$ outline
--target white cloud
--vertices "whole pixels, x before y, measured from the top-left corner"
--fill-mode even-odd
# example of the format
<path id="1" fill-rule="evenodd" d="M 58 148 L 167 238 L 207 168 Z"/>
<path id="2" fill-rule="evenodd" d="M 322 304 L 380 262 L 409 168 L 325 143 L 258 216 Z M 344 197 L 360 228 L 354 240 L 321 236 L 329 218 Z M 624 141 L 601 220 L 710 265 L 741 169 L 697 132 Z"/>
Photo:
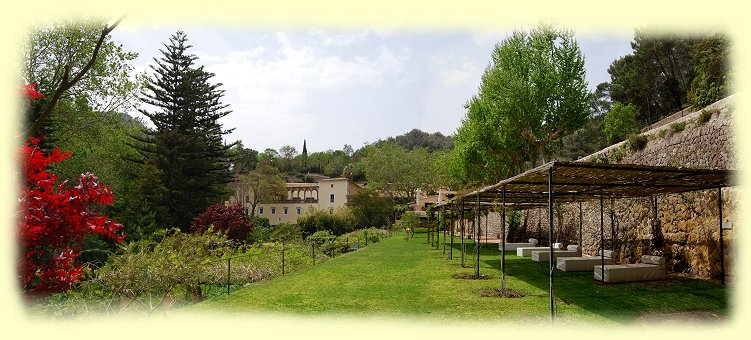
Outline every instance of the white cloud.
<path id="1" fill-rule="evenodd" d="M 321 96 L 329 102 L 338 101 L 346 102 L 347 92 L 357 88 L 373 89 L 403 71 L 409 56 L 402 53 L 396 53 L 384 47 L 373 53 L 371 49 L 367 55 L 348 56 L 330 53 L 319 45 L 298 45 L 284 33 L 275 33 L 279 46 L 259 46 L 252 49 L 234 51 L 222 56 L 201 55 L 199 60 L 206 64 L 206 70 L 216 74 L 214 81 L 223 83 L 226 93 L 223 101 L 230 104 L 233 113 L 226 117 L 225 125 L 237 127 L 231 138 L 242 139 L 247 146 L 254 145 L 253 140 L 269 147 L 280 143 L 289 144 L 290 135 L 302 137 L 328 119 L 336 119 L 342 116 L 341 112 L 330 112 L 328 107 L 321 107 Z"/>
<path id="2" fill-rule="evenodd" d="M 451 88 L 464 87 L 468 85 L 478 84 L 481 76 L 483 72 L 483 68 L 467 59 L 465 58 L 459 63 L 458 68 L 455 68 L 437 71 L 437 75 L 444 87 Z"/>
<path id="3" fill-rule="evenodd" d="M 341 33 L 332 33 L 321 30 L 315 30 L 310 33 L 310 37 L 323 46 L 331 46 L 342 47 L 349 46 L 365 42 L 367 37 L 372 33 L 368 31 L 349 32 Z"/>

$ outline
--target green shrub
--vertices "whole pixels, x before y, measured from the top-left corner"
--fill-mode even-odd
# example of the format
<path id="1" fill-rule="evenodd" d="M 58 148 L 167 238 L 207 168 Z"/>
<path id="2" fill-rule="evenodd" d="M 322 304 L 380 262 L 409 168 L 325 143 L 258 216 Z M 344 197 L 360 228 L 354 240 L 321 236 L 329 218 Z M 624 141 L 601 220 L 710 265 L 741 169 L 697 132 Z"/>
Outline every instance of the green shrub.
<path id="1" fill-rule="evenodd" d="M 298 218 L 297 223 L 304 238 L 305 238 L 320 230 L 326 230 L 330 232 L 334 235 L 340 235 L 352 231 L 353 227 L 356 223 L 347 209 L 340 209 L 332 213 L 322 210 L 315 210 L 311 211 L 305 216 Z"/>
<path id="2" fill-rule="evenodd" d="M 627 154 L 626 150 L 622 147 L 618 147 L 614 149 L 613 150 L 611 154 L 612 158 L 617 162 L 621 161 Z"/>
<path id="3" fill-rule="evenodd" d="M 664 138 L 666 135 L 667 131 L 666 129 L 662 129 L 658 132 L 658 136 L 661 138 Z"/>
<path id="4" fill-rule="evenodd" d="M 413 228 L 413 232 L 418 233 L 426 233 L 428 229 L 424 227 L 415 227 L 417 228 Z"/>
<path id="5" fill-rule="evenodd" d="M 647 137 L 642 135 L 636 134 L 630 134 L 626 142 L 626 144 L 630 150 L 635 151 L 642 150 L 646 145 L 648 141 Z"/>
<path id="6" fill-rule="evenodd" d="M 332 235 L 330 231 L 326 230 L 319 230 L 312 234 L 307 237 L 306 240 L 317 244 L 318 245 L 322 244 L 326 242 L 329 242 L 336 239 L 336 236 Z"/>
<path id="7" fill-rule="evenodd" d="M 272 231 L 272 227 L 260 226 L 255 226 L 249 235 L 248 239 L 250 243 L 262 243 L 267 242 L 271 240 Z"/>
<path id="8" fill-rule="evenodd" d="M 253 216 L 249 219 L 253 227 L 248 239 L 250 243 L 260 243 L 269 242 L 272 238 L 272 227 L 271 227 L 268 219 L 263 217 L 257 216 Z"/>
<path id="9" fill-rule="evenodd" d="M 686 122 L 684 121 L 680 121 L 682 122 L 675 122 L 670 125 L 671 129 L 675 132 L 679 132 L 684 130 L 686 126 Z"/>
<path id="10" fill-rule="evenodd" d="M 697 119 L 697 123 L 698 125 L 702 125 L 711 120 L 713 114 L 715 113 L 719 113 L 719 110 L 715 109 L 709 110 L 704 109 L 706 110 L 702 110 L 698 118 Z"/>
<path id="11" fill-rule="evenodd" d="M 271 235 L 271 240 L 277 241 L 281 241 L 290 242 L 294 240 L 302 240 L 302 234 L 299 227 L 295 225 L 284 223 L 280 223 L 272 228 Z"/>

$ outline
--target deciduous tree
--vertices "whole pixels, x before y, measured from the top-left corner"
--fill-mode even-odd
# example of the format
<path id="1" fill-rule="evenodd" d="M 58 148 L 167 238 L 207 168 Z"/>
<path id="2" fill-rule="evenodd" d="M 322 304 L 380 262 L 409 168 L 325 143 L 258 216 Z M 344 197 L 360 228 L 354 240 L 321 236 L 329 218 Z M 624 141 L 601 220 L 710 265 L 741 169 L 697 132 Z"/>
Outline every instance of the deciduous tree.
<path id="1" fill-rule="evenodd" d="M 387 197 L 380 196 L 377 191 L 367 188 L 365 188 L 352 195 L 348 195 L 346 205 L 351 211 L 357 222 L 357 228 L 380 227 L 387 225 L 393 208 L 393 202 Z"/>
<path id="2" fill-rule="evenodd" d="M 261 163 L 256 169 L 246 174 L 241 174 L 237 175 L 235 180 L 232 184 L 236 199 L 236 202 L 250 205 L 249 211 L 251 216 L 255 216 L 256 207 L 259 203 L 286 197 L 287 192 L 285 182 L 280 176 L 279 170 L 267 164 Z"/>
<path id="3" fill-rule="evenodd" d="M 485 183 L 518 173 L 527 167 L 537 165 L 539 160 L 550 161 L 561 144 L 560 139 L 581 127 L 585 122 L 588 115 L 588 94 L 584 77 L 584 59 L 572 32 L 542 24 L 529 32 L 515 31 L 496 46 L 481 81 L 479 93 L 466 104 L 467 114 L 455 138 L 455 155 L 469 181 Z"/>
<path id="4" fill-rule="evenodd" d="M 136 58 L 136 54 L 123 51 L 122 47 L 111 41 L 110 33 L 119 24 L 119 20 L 110 25 L 98 20 L 81 20 L 74 22 L 60 22 L 41 27 L 31 32 L 22 49 L 24 53 L 23 76 L 27 83 L 35 82 L 39 83 L 39 90 L 48 94 L 44 99 L 35 102 L 26 115 L 26 136 L 34 135 L 42 131 L 49 135 L 49 129 L 44 127 L 59 101 L 79 101 L 84 100 L 96 111 L 104 112 L 113 111 L 130 107 L 137 84 L 131 78 L 130 72 L 133 68 L 129 62 Z"/>

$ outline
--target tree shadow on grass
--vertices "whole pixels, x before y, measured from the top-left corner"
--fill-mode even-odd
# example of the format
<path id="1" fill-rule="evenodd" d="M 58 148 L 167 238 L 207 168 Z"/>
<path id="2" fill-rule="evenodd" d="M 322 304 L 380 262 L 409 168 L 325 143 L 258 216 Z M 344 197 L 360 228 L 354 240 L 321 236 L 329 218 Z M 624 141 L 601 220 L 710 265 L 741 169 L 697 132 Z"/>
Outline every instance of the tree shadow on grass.
<path id="1" fill-rule="evenodd" d="M 594 280 L 593 272 L 565 272 L 555 269 L 554 274 L 554 292 L 557 304 L 574 305 L 619 323 L 631 323 L 639 316 L 648 313 L 706 311 L 725 316 L 728 314 L 728 296 L 727 287 L 701 280 L 674 276 L 669 276 L 668 280 L 627 283 L 603 284 Z M 521 257 L 507 253 L 505 263 L 506 275 L 525 282 L 543 291 L 550 291 L 549 262 L 534 262 L 528 257 Z M 500 252 L 495 259 L 489 256 L 484 258 L 482 262 L 500 272 Z"/>

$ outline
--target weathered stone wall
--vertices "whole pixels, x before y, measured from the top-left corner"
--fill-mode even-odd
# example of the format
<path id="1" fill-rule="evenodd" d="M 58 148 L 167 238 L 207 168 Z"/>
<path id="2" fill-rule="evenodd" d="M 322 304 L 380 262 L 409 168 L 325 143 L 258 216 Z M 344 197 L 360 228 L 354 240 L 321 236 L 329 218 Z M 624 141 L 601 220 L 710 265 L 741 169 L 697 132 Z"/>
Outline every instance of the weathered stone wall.
<path id="1" fill-rule="evenodd" d="M 681 194 L 663 195 L 656 197 L 657 213 L 655 220 L 654 198 L 605 200 L 603 206 L 604 217 L 603 228 L 606 249 L 614 249 L 616 260 L 622 263 L 635 263 L 642 254 L 660 254 L 667 257 L 669 271 L 687 273 L 704 278 L 719 278 L 720 267 L 718 189 Z M 668 125 L 657 127 L 641 134 L 649 138 L 644 150 L 632 151 L 623 143 L 616 144 L 582 159 L 591 162 L 625 163 L 660 166 L 681 166 L 695 168 L 736 169 L 735 146 L 733 138 L 731 96 L 709 106 L 702 111 L 711 113 L 711 118 L 705 123 L 699 122 L 702 110 L 689 114 Z M 566 244 L 578 243 L 580 219 L 578 203 L 556 205 L 554 212 L 555 240 Z M 585 254 L 595 255 L 600 246 L 600 201 L 582 202 L 582 247 Z M 726 275 L 732 274 L 732 260 L 735 256 L 733 237 L 735 226 L 734 204 L 736 196 L 735 188 L 723 188 L 722 193 L 723 222 L 733 228 L 724 230 Z M 547 208 L 526 211 L 521 224 L 528 236 L 540 239 L 543 244 L 547 244 L 548 235 Z M 672 126 L 685 122 L 685 128 L 680 131 Z"/>
<path id="2" fill-rule="evenodd" d="M 480 236 L 483 241 L 487 235 L 488 239 L 500 239 L 500 231 L 501 217 L 500 213 L 491 211 L 487 214 L 483 213 L 480 217 Z M 475 237 L 476 227 L 476 218 L 465 220 L 464 226 L 465 230 L 465 237 L 470 238 Z M 458 221 L 454 221 L 454 231 L 455 235 L 461 235 L 461 230 L 462 224 Z"/>

